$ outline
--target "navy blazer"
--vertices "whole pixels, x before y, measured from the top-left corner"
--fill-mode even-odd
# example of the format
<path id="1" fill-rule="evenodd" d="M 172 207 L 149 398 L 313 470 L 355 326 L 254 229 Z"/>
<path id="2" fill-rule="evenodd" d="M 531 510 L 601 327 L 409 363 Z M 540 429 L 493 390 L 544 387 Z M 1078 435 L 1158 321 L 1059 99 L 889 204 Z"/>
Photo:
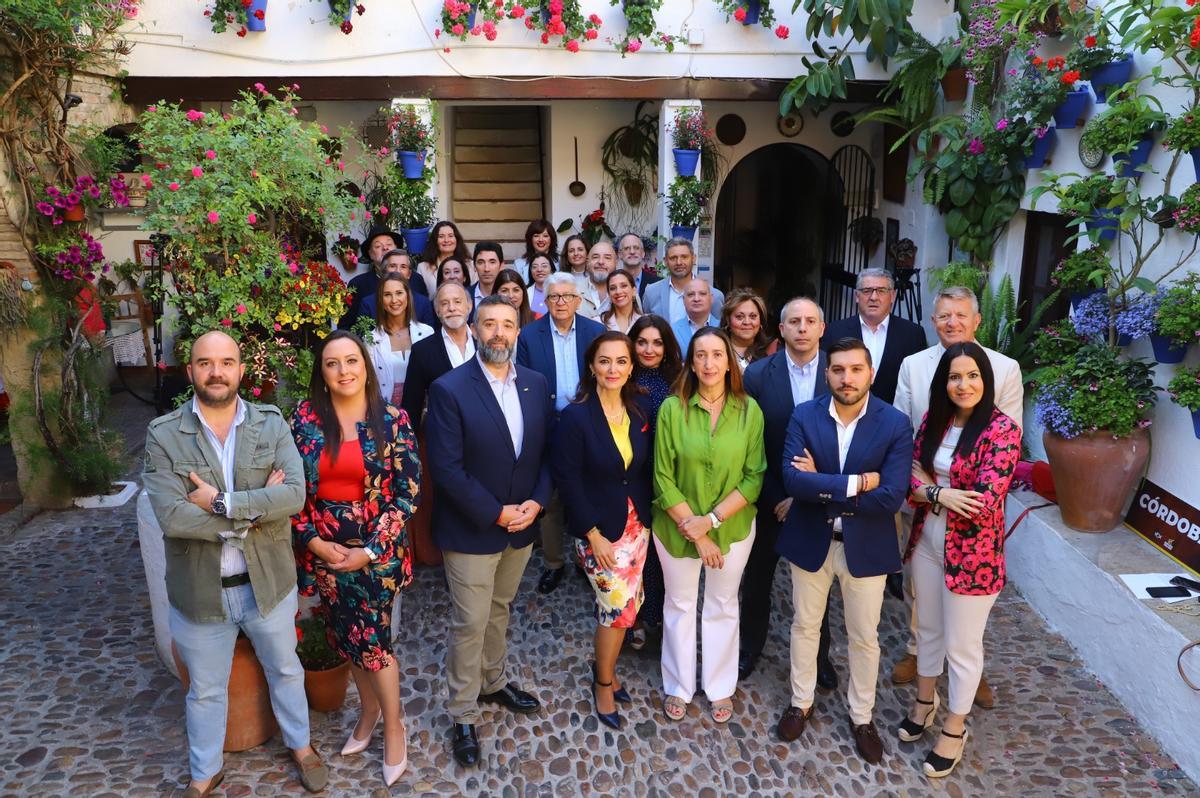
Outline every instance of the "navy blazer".
<path id="1" fill-rule="evenodd" d="M 509 429 L 477 357 L 437 379 L 430 388 L 426 432 L 429 469 L 432 473 L 436 499 L 433 506 L 433 529 L 435 541 L 442 550 L 472 554 L 495 554 L 510 546 L 525 547 L 538 537 L 538 520 L 520 533 L 510 533 L 496 523 L 505 504 L 519 504 L 531 498 L 544 507 L 549 503 L 552 489 L 549 465 L 545 454 L 553 419 L 553 407 L 548 404 L 544 378 L 536 372 L 517 366 L 517 385 L 523 417 L 524 431 L 521 455 L 516 457 Z"/>
<path id="2" fill-rule="evenodd" d="M 858 422 L 846 457 L 845 468 L 840 468 L 836 425 L 830 414 L 830 398 L 826 397 L 797 405 L 788 426 L 781 464 L 785 489 L 794 500 L 779 533 L 776 551 L 790 562 L 811 573 L 820 569 L 828 556 L 835 518 L 841 518 L 847 567 L 853 577 L 876 576 L 900 571 L 901 563 L 894 516 L 908 496 L 913 444 L 911 426 L 904 414 L 876 397 L 869 398 L 863 418 Z M 849 475 L 878 471 L 881 483 L 874 490 L 846 499 Z M 791 465 L 792 456 L 802 455 L 806 448 L 812 455 L 818 473 L 801 472 Z"/>
<path id="3" fill-rule="evenodd" d="M 517 364 L 540 372 L 546 379 L 548 392 L 552 407 L 556 401 L 557 381 L 554 344 L 551 329 L 553 321 L 548 313 L 541 318 L 525 326 L 518 337 L 516 359 Z M 582 377 L 587 367 L 584 361 L 585 352 L 592 341 L 607 329 L 604 325 L 576 313 L 575 320 L 575 338 L 578 373 Z"/>
<path id="4" fill-rule="evenodd" d="M 652 494 L 652 464 L 653 445 L 648 401 L 639 400 L 638 404 L 641 414 L 631 412 L 629 432 L 632 454 L 631 463 L 627 468 L 617 448 L 598 396 L 592 394 L 585 402 L 569 404 L 562 412 L 555 434 L 553 465 L 554 480 L 564 506 L 569 532 L 583 540 L 594 526 L 610 541 L 617 541 L 624 533 L 627 519 L 628 501 L 632 500 L 639 520 L 645 527 L 650 525 Z"/>
<path id="5" fill-rule="evenodd" d="M 871 393 L 890 404 L 894 402 L 900 367 L 905 358 L 927 348 L 925 331 L 920 325 L 892 314 L 889 319 L 886 340 L 881 362 L 873 364 L 875 373 Z M 835 341 L 845 338 L 863 339 L 859 314 L 829 323 L 819 345 L 825 350 Z"/>
<path id="6" fill-rule="evenodd" d="M 405 380 L 401 406 L 408 413 L 413 430 L 420 431 L 427 395 L 433 382 L 452 369 L 451 363 L 445 347 L 443 336 L 438 332 L 413 344 L 410 354 Z"/>
<path id="7" fill-rule="evenodd" d="M 743 375 L 744 388 L 758 403 L 764 415 L 765 454 L 767 459 L 767 468 L 760 497 L 757 503 L 760 512 L 774 512 L 774 507 L 787 496 L 783 485 L 781 467 L 784 441 L 790 419 L 796 406 L 793 402 L 786 350 L 782 348 L 774 354 L 751 363 Z M 829 397 L 830 393 L 826 376 L 827 357 L 825 352 L 818 350 L 817 372 L 815 379 L 813 398 Z"/>

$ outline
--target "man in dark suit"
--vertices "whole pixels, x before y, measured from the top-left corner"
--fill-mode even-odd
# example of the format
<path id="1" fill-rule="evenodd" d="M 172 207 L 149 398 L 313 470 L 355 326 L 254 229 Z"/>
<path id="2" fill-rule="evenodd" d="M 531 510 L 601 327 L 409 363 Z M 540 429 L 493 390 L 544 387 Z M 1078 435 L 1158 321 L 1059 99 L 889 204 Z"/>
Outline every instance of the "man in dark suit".
<path id="1" fill-rule="evenodd" d="M 455 759 L 464 767 L 478 763 L 479 746 L 475 728 L 480 719 L 479 700 L 500 703 L 516 713 L 534 713 L 541 707 L 537 699 L 510 682 L 505 673 L 506 641 L 509 612 L 538 531 L 537 517 L 550 498 L 551 478 L 545 450 L 554 419 L 544 378 L 538 372 L 513 364 L 519 330 L 516 310 L 501 297 L 485 297 L 476 310 L 477 356 L 432 383 L 426 431 L 435 490 L 433 525 L 435 540 L 442 551 L 452 606 L 446 665 Z"/>
<path id="2" fill-rule="evenodd" d="M 868 268 L 858 274 L 855 291 L 858 313 L 850 317 L 829 323 L 821 343 L 823 349 L 843 338 L 857 338 L 864 341 L 870 351 L 875 368 L 875 377 L 870 392 L 890 404 L 894 403 L 900 366 L 905 358 L 926 348 L 926 336 L 923 328 L 918 324 L 891 314 L 896 298 L 896 291 L 892 274 L 882 269 Z"/>
<path id="3" fill-rule="evenodd" d="M 644 298 L 647 286 L 663 280 L 659 275 L 644 270 L 645 249 L 643 241 L 638 234 L 630 232 L 622 235 L 618 242 L 618 256 L 621 268 L 627 272 L 632 279 L 639 298 Z"/>
<path id="4" fill-rule="evenodd" d="M 382 271 L 383 258 L 388 253 L 401 247 L 404 240 L 403 236 L 381 225 L 373 226 L 361 246 L 362 260 L 367 266 L 367 270 L 351 279 L 347 285 L 351 292 L 351 304 L 338 323 L 338 329 L 350 330 L 360 317 L 366 315 L 363 311 L 362 304 L 366 298 L 374 296 Z"/>
<path id="5" fill-rule="evenodd" d="M 517 346 L 516 364 L 538 371 L 545 377 L 549 398 L 557 414 L 575 397 L 580 377 L 586 367 L 583 356 L 591 342 L 605 330 L 605 326 L 577 314 L 581 299 L 577 283 L 570 273 L 558 272 L 547 277 L 544 286 L 548 313 L 522 330 Z M 561 504 L 556 500 L 548 511 L 542 527 L 542 540 L 545 568 L 539 580 L 538 590 L 547 595 L 557 588 L 563 576 L 565 561 Z"/>
<path id="6" fill-rule="evenodd" d="M 757 506 L 756 535 L 746 567 L 742 585 L 739 666 L 738 680 L 747 678 L 754 670 L 767 640 L 776 568 L 779 558 L 775 548 L 780 526 L 793 502 L 784 489 L 782 478 L 783 445 L 787 427 L 796 406 L 815 398 L 830 396 L 825 376 L 826 358 L 818 346 L 824 327 L 822 308 L 809 298 L 794 298 L 783 307 L 779 329 L 785 346 L 773 355 L 750 364 L 743 377 L 745 389 L 758 403 L 764 415 L 764 432 L 767 469 Z M 829 632 L 826 614 L 818 658 L 818 684 L 827 689 L 837 688 L 837 674 L 828 660 Z"/>
<path id="7" fill-rule="evenodd" d="M 791 701 L 778 723 L 779 737 L 788 742 L 801 736 L 813 709 L 819 629 L 833 580 L 837 578 L 843 598 L 850 677 L 847 697 L 853 738 L 862 758 L 873 765 L 881 761 L 884 748 L 872 719 L 879 662 L 878 632 L 886 575 L 900 568 L 900 554 L 893 517 L 907 496 L 912 459 L 912 429 L 903 413 L 869 394 L 873 373 L 870 354 L 862 340 L 845 338 L 829 347 L 827 374 L 833 400 L 817 399 L 797 406 L 789 423 L 783 453 L 783 484 L 794 501 L 780 531 L 776 550 L 791 563 L 794 613 L 791 635 Z"/>
<path id="8" fill-rule="evenodd" d="M 438 288 L 435 298 L 440 328 L 440 332 L 413 344 L 409 360 L 402 403 L 403 409 L 408 413 L 413 429 L 419 431 L 423 417 L 426 397 L 431 384 L 451 369 L 472 359 L 475 354 L 475 344 L 467 321 L 471 308 L 469 295 L 463 286 L 455 282 L 447 282 Z"/>

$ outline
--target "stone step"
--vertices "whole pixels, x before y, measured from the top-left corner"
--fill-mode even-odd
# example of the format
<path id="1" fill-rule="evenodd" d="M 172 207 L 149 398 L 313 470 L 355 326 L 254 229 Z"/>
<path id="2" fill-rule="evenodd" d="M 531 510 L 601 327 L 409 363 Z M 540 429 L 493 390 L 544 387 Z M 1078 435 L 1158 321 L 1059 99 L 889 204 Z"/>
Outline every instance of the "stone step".
<path id="1" fill-rule="evenodd" d="M 540 202 L 542 195 L 542 183 L 493 183 L 470 182 L 455 182 L 452 187 L 453 191 L 453 200 L 536 200 Z"/>
<path id="2" fill-rule="evenodd" d="M 454 133 L 454 144 L 456 148 L 460 146 L 536 146 L 539 141 L 539 134 L 536 128 L 510 130 L 500 129 L 458 129 Z"/>
<path id="3" fill-rule="evenodd" d="M 456 146 L 454 150 L 454 161 L 459 164 L 470 163 L 540 163 L 541 156 L 537 146 Z"/>
<path id="4" fill-rule="evenodd" d="M 495 183 L 499 182 L 528 183 L 535 182 L 539 187 L 542 177 L 540 163 L 530 164 L 455 164 L 453 168 L 453 180 L 460 181 Z"/>
<path id="5" fill-rule="evenodd" d="M 458 201 L 453 203 L 453 217 L 457 223 L 469 221 L 522 221 L 526 223 L 534 219 L 541 218 L 542 206 L 541 201 L 525 201 L 507 202 L 503 201 L 487 202 L 468 202 Z"/>
<path id="6" fill-rule="evenodd" d="M 539 109 L 535 107 L 521 108 L 460 108 L 455 109 L 453 118 L 456 129 L 532 129 L 536 130 L 540 124 L 540 116 Z"/>

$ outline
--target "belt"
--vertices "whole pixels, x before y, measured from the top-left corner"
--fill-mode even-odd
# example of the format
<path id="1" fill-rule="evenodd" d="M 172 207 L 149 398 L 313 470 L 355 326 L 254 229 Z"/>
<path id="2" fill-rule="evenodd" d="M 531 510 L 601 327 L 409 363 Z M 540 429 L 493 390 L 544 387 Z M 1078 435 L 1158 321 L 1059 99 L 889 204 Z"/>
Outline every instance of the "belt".
<path id="1" fill-rule="evenodd" d="M 225 576 L 221 577 L 221 584 L 222 588 L 232 588 L 247 584 L 251 581 L 248 572 L 243 573 L 230 576 Z"/>
<path id="2" fill-rule="evenodd" d="M 833 541 L 840 542 L 844 542 L 843 532 L 838 531 L 833 531 L 832 536 Z"/>

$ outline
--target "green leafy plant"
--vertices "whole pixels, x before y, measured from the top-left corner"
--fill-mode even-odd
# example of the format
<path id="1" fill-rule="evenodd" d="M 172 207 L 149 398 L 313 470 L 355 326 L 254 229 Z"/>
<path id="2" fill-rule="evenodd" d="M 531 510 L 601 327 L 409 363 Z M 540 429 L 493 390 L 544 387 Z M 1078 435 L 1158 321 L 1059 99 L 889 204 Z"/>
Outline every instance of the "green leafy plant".
<path id="1" fill-rule="evenodd" d="M 1163 290 L 1163 297 L 1158 306 L 1155 320 L 1159 334 L 1168 337 L 1176 344 L 1186 346 L 1200 339 L 1200 273 L 1193 272 Z"/>
<path id="2" fill-rule="evenodd" d="M 1046 430 L 1066 438 L 1102 430 L 1114 436 L 1127 436 L 1136 428 L 1150 426 L 1149 413 L 1157 398 L 1152 378 L 1152 365 L 1142 359 L 1123 359 L 1116 348 L 1102 343 L 1084 343 L 1069 355 L 1051 365 L 1040 367 L 1031 376 L 1035 389 L 1035 409 L 1039 421 Z"/>
<path id="3" fill-rule="evenodd" d="M 694 227 L 698 225 L 712 190 L 711 182 L 693 177 L 680 177 L 675 178 L 669 187 L 666 197 L 668 217 L 672 225 Z"/>
<path id="4" fill-rule="evenodd" d="M 670 131 L 674 148 L 689 150 L 700 150 L 712 139 L 712 133 L 708 126 L 706 115 L 702 108 L 694 106 L 682 106 L 675 111 L 674 119 L 670 123 Z"/>
<path id="5" fill-rule="evenodd" d="M 232 26 L 238 26 L 237 35 L 241 37 L 246 37 L 250 10 L 250 4 L 241 0 L 214 0 L 211 6 L 205 9 L 204 16 L 209 18 L 211 28 L 214 33 L 222 33 Z"/>
<path id="6" fill-rule="evenodd" d="M 986 264 L 982 265 L 960 261 L 953 261 L 942 267 L 930 270 L 929 274 L 931 290 L 938 291 L 944 288 L 957 286 L 966 287 L 979 294 L 987 278 L 988 272 Z"/>
<path id="7" fill-rule="evenodd" d="M 1089 217 L 1098 210 L 1115 208 L 1127 204 L 1131 187 L 1128 179 L 1112 175 L 1096 174 L 1084 177 L 1074 172 L 1047 176 L 1043 183 L 1031 192 L 1031 203 L 1035 203 L 1046 192 L 1053 193 L 1058 199 L 1060 212 L 1075 217 Z"/>
<path id="8" fill-rule="evenodd" d="M 1193 234 L 1200 234 L 1200 183 L 1191 185 L 1179 198 L 1177 205 L 1172 214 L 1175 223 L 1182 232 Z"/>
<path id="9" fill-rule="evenodd" d="M 715 4 L 725 13 L 727 21 L 730 17 L 743 24 L 747 14 L 747 3 L 743 0 L 714 0 Z M 776 18 L 769 0 L 760 0 L 760 8 L 758 21 L 761 26 L 768 29 L 775 28 Z M 778 32 L 780 28 L 776 28 L 777 35 L 781 38 L 787 38 L 787 28 L 783 26 L 783 33 Z"/>
<path id="10" fill-rule="evenodd" d="M 1081 292 L 1105 288 L 1111 269 L 1111 262 L 1105 249 L 1099 246 L 1090 246 L 1082 250 L 1078 250 L 1061 260 L 1050 275 L 1051 284 L 1060 289 L 1073 292 Z"/>
<path id="11" fill-rule="evenodd" d="M 614 6 L 621 5 L 627 28 L 622 37 L 614 43 L 616 48 L 622 55 L 636 53 L 648 42 L 660 45 L 668 52 L 674 52 L 674 37 L 656 30 L 655 15 L 662 5 L 663 0 L 610 0 L 610 5 Z"/>
<path id="12" fill-rule="evenodd" d="M 332 638 L 322 613 L 318 611 L 308 617 L 296 622 L 297 645 L 296 652 L 305 670 L 317 671 L 328 670 L 339 666 L 346 660 L 332 645 Z"/>
<path id="13" fill-rule="evenodd" d="M 1066 57 L 1069 63 L 1079 70 L 1084 78 L 1090 78 L 1096 69 L 1121 59 L 1126 54 L 1120 46 L 1111 43 L 1106 32 L 1102 29 L 1099 34 L 1090 34 L 1086 36 L 1075 45 Z"/>
<path id="14" fill-rule="evenodd" d="M 436 145 L 436 131 L 434 125 L 423 118 L 417 105 L 402 105 L 391 110 L 388 120 L 388 127 L 396 150 L 420 153 Z"/>
<path id="15" fill-rule="evenodd" d="M 1186 152 L 1200 147 L 1200 108 L 1193 107 L 1188 109 L 1172 120 L 1163 139 L 1163 145 L 1169 149 L 1182 152 Z"/>
<path id="16" fill-rule="evenodd" d="M 386 217 L 389 223 L 403 229 L 411 229 L 429 227 L 436 221 L 437 202 L 431 191 L 436 174 L 428 168 L 423 177 L 418 179 L 406 179 L 396 166 L 390 166 L 374 179 L 368 201 L 372 207 L 389 209 Z"/>
<path id="17" fill-rule="evenodd" d="M 620 189 L 631 206 L 638 206 L 648 194 L 657 174 L 658 154 L 658 115 L 644 109 L 648 101 L 640 101 L 634 109 L 633 120 L 611 132 L 601 146 L 601 162 L 603 171 L 614 189 Z"/>
<path id="18" fill-rule="evenodd" d="M 359 16 L 365 14 L 366 9 L 360 0 L 328 0 L 329 10 L 327 18 L 330 25 L 337 27 L 348 36 L 353 30 L 353 24 L 351 19 L 353 11 Z"/>
<path id="19" fill-rule="evenodd" d="M 1016 360 L 1021 366 L 1023 373 L 1029 372 L 1033 366 L 1032 340 L 1046 311 L 1057 301 L 1059 293 L 1056 289 L 1032 311 L 1029 324 L 1022 325 L 1019 315 L 1022 304 L 1017 302 L 1015 289 L 1010 275 L 1005 275 L 996 289 L 986 282 L 979 297 L 980 303 L 981 323 L 976 332 L 976 341 L 984 346 L 1000 352 Z"/>
<path id="20" fill-rule="evenodd" d="M 898 33 L 901 44 L 894 57 L 896 68 L 880 98 L 891 105 L 858 116 L 856 122 L 877 121 L 894 124 L 910 132 L 924 126 L 932 116 L 938 96 L 939 82 L 950 69 L 961 64 L 962 46 L 958 40 L 946 39 L 934 44 L 917 32 L 909 30 Z"/>
<path id="21" fill-rule="evenodd" d="M 1181 368 L 1168 384 L 1167 389 L 1168 394 L 1173 402 L 1193 412 L 1200 411 L 1200 365 L 1189 368 Z"/>
<path id="22" fill-rule="evenodd" d="M 1083 146 L 1104 151 L 1112 155 L 1128 153 L 1167 121 L 1159 99 L 1149 95 L 1126 96 L 1124 100 L 1111 104 L 1109 108 L 1096 116 L 1084 131 L 1081 142 Z"/>

